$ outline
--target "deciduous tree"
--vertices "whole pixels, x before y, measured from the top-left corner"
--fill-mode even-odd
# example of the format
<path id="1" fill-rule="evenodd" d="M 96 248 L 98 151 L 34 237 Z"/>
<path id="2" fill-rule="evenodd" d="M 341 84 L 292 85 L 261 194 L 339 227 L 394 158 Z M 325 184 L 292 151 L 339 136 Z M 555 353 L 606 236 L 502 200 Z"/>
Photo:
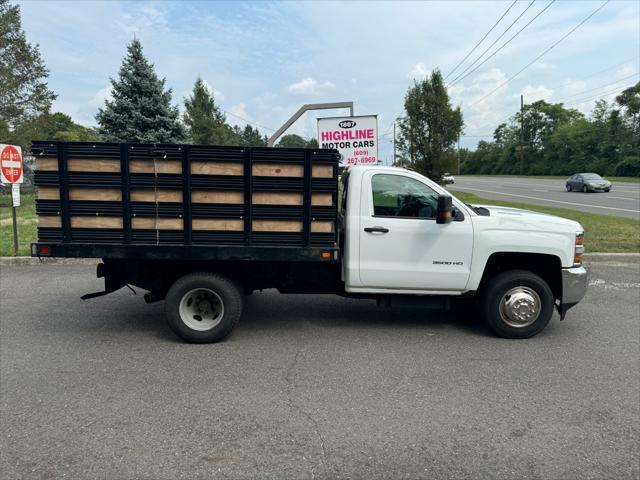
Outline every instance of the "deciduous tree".
<path id="1" fill-rule="evenodd" d="M 316 139 L 307 140 L 300 136 L 296 134 L 289 134 L 282 137 L 275 147 L 294 148 L 318 148 L 318 143 Z"/>
<path id="2" fill-rule="evenodd" d="M 22 122 L 49 110 L 56 95 L 50 90 L 46 81 L 49 73 L 39 53 L 39 46 L 30 44 L 21 26 L 20 9 L 18 5 L 12 5 L 6 0 L 0 0 L 0 133 L 4 136 Z"/>
<path id="3" fill-rule="evenodd" d="M 451 169 L 451 163 L 454 158 L 453 147 L 463 127 L 463 118 L 459 107 L 453 108 L 450 101 L 441 73 L 437 68 L 422 81 L 416 82 L 409 88 L 405 98 L 405 116 L 400 122 L 399 147 L 404 156 L 409 158 L 413 169 L 439 182 L 444 173 Z"/>

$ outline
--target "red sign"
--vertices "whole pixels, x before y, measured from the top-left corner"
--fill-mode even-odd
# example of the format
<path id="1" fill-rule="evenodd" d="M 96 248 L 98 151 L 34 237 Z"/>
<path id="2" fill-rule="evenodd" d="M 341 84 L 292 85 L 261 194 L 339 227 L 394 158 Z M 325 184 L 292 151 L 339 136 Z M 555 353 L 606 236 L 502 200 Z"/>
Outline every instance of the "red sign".
<path id="1" fill-rule="evenodd" d="M 0 145 L 0 176 L 2 183 L 23 183 L 23 168 L 21 151 L 21 147 L 10 145 Z"/>

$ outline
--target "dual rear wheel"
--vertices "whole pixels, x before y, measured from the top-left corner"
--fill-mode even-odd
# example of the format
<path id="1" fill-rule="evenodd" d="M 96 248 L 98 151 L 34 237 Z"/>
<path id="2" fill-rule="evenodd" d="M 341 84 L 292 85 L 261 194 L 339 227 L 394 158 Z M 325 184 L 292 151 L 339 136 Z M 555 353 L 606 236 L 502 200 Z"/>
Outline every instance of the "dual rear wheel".
<path id="1" fill-rule="evenodd" d="M 244 300 L 244 294 L 240 286 L 232 280 L 219 274 L 202 272 L 189 274 L 177 280 L 168 291 L 165 301 L 165 315 L 169 325 L 173 332 L 185 341 L 196 343 L 209 343 L 221 340 L 229 334 L 238 322 L 242 313 Z"/>

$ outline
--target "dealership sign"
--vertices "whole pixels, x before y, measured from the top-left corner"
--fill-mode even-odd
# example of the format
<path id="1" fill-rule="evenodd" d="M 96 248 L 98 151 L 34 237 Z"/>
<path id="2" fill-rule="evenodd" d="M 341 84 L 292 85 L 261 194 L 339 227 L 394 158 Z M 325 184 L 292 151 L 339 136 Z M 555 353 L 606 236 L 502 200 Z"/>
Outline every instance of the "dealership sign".
<path id="1" fill-rule="evenodd" d="M 320 148 L 333 149 L 338 150 L 341 156 L 340 162 L 341 166 L 361 164 L 378 164 L 377 116 L 371 116 L 362 116 L 327 118 L 318 118 L 318 138 Z"/>

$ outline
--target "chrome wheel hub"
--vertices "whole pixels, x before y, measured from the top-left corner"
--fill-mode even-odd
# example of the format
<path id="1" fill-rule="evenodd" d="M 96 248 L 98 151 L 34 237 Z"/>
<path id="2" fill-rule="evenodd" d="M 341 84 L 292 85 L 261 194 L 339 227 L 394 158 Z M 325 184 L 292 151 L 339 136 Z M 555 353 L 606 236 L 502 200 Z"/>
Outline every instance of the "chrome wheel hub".
<path id="1" fill-rule="evenodd" d="M 539 316 L 541 309 L 541 301 L 539 295 L 532 289 L 528 287 L 514 287 L 505 293 L 500 302 L 500 314 L 503 321 L 513 327 L 520 328 L 528 326 L 534 323 Z"/>
<path id="2" fill-rule="evenodd" d="M 200 288 L 188 291 L 181 299 L 179 307 L 179 313 L 182 320 L 189 328 L 199 331 L 206 331 L 211 329 L 218 325 L 222 320 L 224 313 L 224 305 L 220 296 L 212 290 Z"/>

